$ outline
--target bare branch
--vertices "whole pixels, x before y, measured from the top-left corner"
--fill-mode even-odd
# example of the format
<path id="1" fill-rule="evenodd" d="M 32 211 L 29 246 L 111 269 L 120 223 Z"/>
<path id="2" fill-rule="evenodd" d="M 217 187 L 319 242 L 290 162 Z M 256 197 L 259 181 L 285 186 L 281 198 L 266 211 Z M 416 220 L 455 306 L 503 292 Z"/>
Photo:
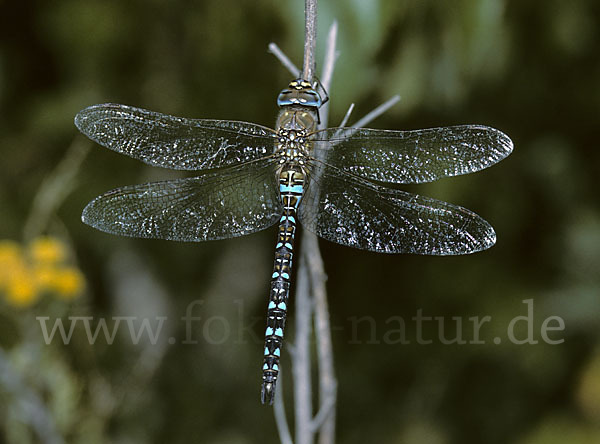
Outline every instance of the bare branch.
<path id="1" fill-rule="evenodd" d="M 368 124 L 381 115 L 398 102 L 400 101 L 400 95 L 395 95 L 387 101 L 373 110 L 362 118 L 351 127 L 356 128 L 361 128 Z"/>
<path id="2" fill-rule="evenodd" d="M 24 234 L 24 239 L 30 239 L 42 233 L 46 228 L 52 216 L 75 186 L 76 177 L 80 169 L 81 164 L 86 157 L 92 145 L 89 140 L 87 140 L 82 137 L 75 137 L 65 155 L 57 166 L 43 182 L 35 195 L 31 209 L 25 223 Z"/>
<path id="3" fill-rule="evenodd" d="M 325 423 L 331 416 L 335 414 L 335 408 L 337 396 L 337 385 L 335 385 L 332 391 L 323 401 L 317 414 L 313 419 L 311 426 L 314 431 L 318 431 Z M 322 432 L 320 443 L 324 442 L 322 438 L 323 438 L 324 434 Z M 333 441 L 331 441 L 324 441 L 329 443 Z"/>
<path id="4" fill-rule="evenodd" d="M 331 85 L 335 62 L 337 58 L 336 47 L 337 30 L 338 26 L 335 20 L 330 27 L 328 33 L 323 69 L 321 77 L 321 83 L 327 94 Z M 320 115 L 321 121 L 318 129 L 323 129 L 327 127 L 329 111 L 329 103 L 325 103 L 320 110 Z"/>
<path id="5" fill-rule="evenodd" d="M 279 377 L 279 390 L 276 391 L 274 403 L 274 414 L 280 440 L 282 444 L 293 444 L 293 443 L 288 425 L 285 410 L 285 405 L 283 399 L 282 379 L 282 375 L 280 372 Z"/>
<path id="6" fill-rule="evenodd" d="M 329 30 L 327 39 L 326 48 L 323 67 L 321 77 L 321 82 L 324 88 L 328 91 L 331 85 L 335 62 L 339 54 L 336 51 L 336 43 L 338 27 L 337 21 L 334 20 Z"/>
<path id="7" fill-rule="evenodd" d="M 353 103 L 351 103 L 346 113 L 339 126 L 340 127 L 342 128 L 345 127 L 353 110 L 354 110 L 355 104 Z"/>
<path id="8" fill-rule="evenodd" d="M 335 409 L 337 382 L 335 378 L 333 358 L 333 352 L 329 314 L 325 284 L 326 278 L 323 261 L 319 251 L 318 240 L 314 235 L 304 240 L 306 251 L 316 251 L 317 253 L 310 257 L 310 261 L 308 265 L 312 292 L 315 304 L 315 310 L 314 319 L 317 345 L 319 384 L 319 400 L 320 404 L 319 413 L 313 421 L 313 425 L 320 424 L 319 444 L 333 444 L 335 439 Z"/>
<path id="9" fill-rule="evenodd" d="M 312 409 L 311 358 L 310 349 L 312 306 L 309 283 L 308 264 L 312 259 L 315 252 L 302 247 L 296 294 L 296 334 L 295 357 L 292 368 L 294 379 L 295 425 L 296 435 L 296 444 L 312 444 L 314 435 L 311 427 Z M 302 77 L 311 83 L 314 76 L 315 62 L 317 7 L 317 0 L 305 0 L 305 33 L 304 60 Z M 317 249 L 316 254 L 320 254 Z"/>
<path id="10" fill-rule="evenodd" d="M 279 47 L 276 43 L 271 42 L 268 46 L 268 50 L 285 66 L 295 79 L 300 76 L 300 71 L 295 65 Z"/>
<path id="11" fill-rule="evenodd" d="M 304 51 L 303 78 L 311 82 L 314 76 L 316 64 L 315 59 L 315 55 L 317 32 L 317 0 L 305 0 L 305 34 Z"/>
<path id="12" fill-rule="evenodd" d="M 298 282 L 296 286 L 296 339 L 294 357 L 292 364 L 294 383 L 295 422 L 296 436 L 296 444 L 312 444 L 313 433 L 311 432 L 312 398 L 310 339 L 311 334 L 312 303 L 310 296 L 308 270 L 304 248 L 298 273 Z"/>
<path id="13" fill-rule="evenodd" d="M 309 272 L 311 289 L 315 304 L 314 323 L 318 360 L 319 388 L 319 412 L 311 424 L 313 431 L 319 431 L 319 444 L 333 444 L 335 440 L 335 411 L 337 382 L 335 378 L 333 360 L 333 351 L 326 289 L 325 285 L 326 277 L 324 266 L 317 239 L 313 233 L 304 237 L 304 251 L 306 255 Z M 337 56 L 336 47 L 337 25 L 335 21 L 329 28 L 322 79 L 323 87 L 329 90 L 332 83 L 332 77 Z M 329 101 L 321 109 L 321 128 L 327 128 L 328 119 Z"/>

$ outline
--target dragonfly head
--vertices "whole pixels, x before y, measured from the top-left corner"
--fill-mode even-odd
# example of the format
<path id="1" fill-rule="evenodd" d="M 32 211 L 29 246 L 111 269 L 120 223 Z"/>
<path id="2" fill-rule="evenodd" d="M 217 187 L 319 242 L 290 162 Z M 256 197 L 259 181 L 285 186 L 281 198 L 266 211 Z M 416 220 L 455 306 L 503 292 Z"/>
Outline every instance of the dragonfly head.
<path id="1" fill-rule="evenodd" d="M 292 105 L 297 105 L 316 108 L 317 111 L 323 103 L 322 98 L 313 86 L 307 81 L 299 78 L 291 81 L 287 88 L 283 89 L 279 95 L 277 101 L 278 106 L 280 107 Z"/>

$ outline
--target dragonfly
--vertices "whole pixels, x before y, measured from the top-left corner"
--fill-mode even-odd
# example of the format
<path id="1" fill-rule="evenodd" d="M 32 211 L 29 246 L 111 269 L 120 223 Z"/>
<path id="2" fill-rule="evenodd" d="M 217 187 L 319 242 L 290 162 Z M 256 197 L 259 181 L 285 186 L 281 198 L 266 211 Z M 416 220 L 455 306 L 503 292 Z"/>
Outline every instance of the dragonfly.
<path id="1" fill-rule="evenodd" d="M 75 124 L 80 131 L 98 144 L 156 167 L 197 172 L 197 176 L 121 187 L 93 199 L 83 210 L 82 221 L 101 231 L 125 236 L 196 242 L 231 238 L 256 232 L 278 224 L 274 265 L 269 292 L 262 373 L 261 403 L 273 404 L 278 375 L 290 290 L 296 229 L 299 224 L 319 237 L 342 245 L 380 253 L 407 253 L 427 255 L 462 255 L 484 250 L 495 244 L 496 236 L 491 225 L 472 211 L 456 205 L 400 190 L 398 184 L 424 183 L 481 170 L 501 161 L 512 152 L 513 144 L 510 138 L 499 130 L 482 125 L 465 125 L 405 131 L 351 128 L 347 127 L 317 129 L 319 108 L 324 103 L 316 85 L 301 78 L 292 81 L 277 97 L 279 112 L 274 129 L 242 121 L 181 118 L 129 106 L 111 103 L 89 106 L 76 115 Z"/>

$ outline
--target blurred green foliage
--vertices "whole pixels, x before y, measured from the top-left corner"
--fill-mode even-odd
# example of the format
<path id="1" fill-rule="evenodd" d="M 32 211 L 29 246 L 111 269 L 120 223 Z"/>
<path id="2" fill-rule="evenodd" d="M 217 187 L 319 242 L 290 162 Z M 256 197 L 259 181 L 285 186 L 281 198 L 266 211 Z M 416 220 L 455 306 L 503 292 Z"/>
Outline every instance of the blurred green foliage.
<path id="1" fill-rule="evenodd" d="M 516 149 L 511 157 L 486 172 L 415 187 L 410 190 L 466 206 L 492 222 L 499 236 L 495 248 L 473 256 L 447 258 L 376 255 L 323 242 L 339 384 L 338 442 L 536 444 L 600 442 L 600 354 L 598 328 L 600 317 L 600 234 L 598 129 L 600 110 L 600 3 L 588 0 L 325 1 L 319 4 L 319 33 L 322 38 L 333 19 L 339 20 L 339 57 L 331 90 L 331 123 L 338 122 L 352 101 L 358 117 L 396 93 L 403 101 L 371 126 L 396 130 L 475 122 L 496 127 L 513 137 Z M 51 442 L 52 435 L 74 443 L 114 442 L 229 443 L 278 442 L 271 409 L 259 405 L 260 352 L 275 230 L 238 239 L 194 245 L 111 237 L 80 224 L 80 210 L 92 197 L 117 186 L 177 176 L 93 146 L 83 163 L 75 155 L 88 147 L 71 123 L 77 111 L 93 103 L 118 102 L 183 116 L 243 120 L 273 125 L 276 95 L 291 77 L 265 49 L 272 40 L 300 65 L 303 39 L 303 2 L 253 1 L 66 0 L 29 2 L 0 2 L 0 238 L 24 241 L 45 233 L 61 239 L 78 261 L 87 283 L 86 295 L 72 301 L 46 299 L 27 309 L 0 304 L 0 441 L 12 443 Z M 70 317 L 169 316 L 159 343 L 135 343 L 121 330 L 111 346 L 104 341 L 89 345 L 80 325 L 70 345 L 44 342 L 38 316 L 66 319 Z M 482 330 L 483 345 L 417 344 L 413 318 L 420 309 L 425 316 L 443 316 L 452 337 L 451 316 L 492 316 L 492 322 Z M 562 345 L 494 343 L 513 318 L 527 313 L 526 298 L 534 301 L 534 324 L 537 340 L 545 317 L 560 316 L 565 322 Z M 382 343 L 395 315 L 407 320 L 407 345 Z M 192 325 L 197 344 L 183 344 L 189 333 L 180 319 L 195 300 L 194 313 L 203 319 Z M 352 320 L 366 316 L 373 321 L 376 345 L 368 342 L 372 332 L 364 324 L 355 332 Z M 289 359 L 283 358 L 285 395 L 291 401 Z M 439 331 L 430 322 L 422 336 L 435 339 Z M 212 338 L 226 337 L 222 344 L 206 340 L 207 328 Z"/>

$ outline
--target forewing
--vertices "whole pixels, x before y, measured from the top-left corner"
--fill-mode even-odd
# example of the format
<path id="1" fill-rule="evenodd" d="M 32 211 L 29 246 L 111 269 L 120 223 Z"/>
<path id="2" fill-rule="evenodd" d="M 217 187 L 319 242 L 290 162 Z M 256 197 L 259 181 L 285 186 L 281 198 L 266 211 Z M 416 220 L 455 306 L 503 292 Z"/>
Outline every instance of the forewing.
<path id="1" fill-rule="evenodd" d="M 305 228 L 323 238 L 340 244 L 370 251 L 386 253 L 408 253 L 430 255 L 454 255 L 471 253 L 486 249 L 494 245 L 496 237 L 493 228 L 478 215 L 464 208 L 441 201 L 377 185 L 360 178 L 345 174 L 330 167 L 313 169 L 313 174 L 309 175 L 307 187 L 299 208 L 299 220 Z"/>
<path id="2" fill-rule="evenodd" d="M 418 183 L 429 182 L 445 177 L 467 174 L 484 169 L 500 161 L 512 152 L 513 144 L 510 138 L 500 131 L 490 127 L 475 125 L 458 126 L 407 131 L 342 128 L 328 128 L 314 134 L 314 156 L 342 170 L 368 179 L 391 183 Z"/>
<path id="3" fill-rule="evenodd" d="M 92 140 L 112 150 L 129 156 L 151 165 L 180 170 L 204 170 L 235 165 L 258 159 L 273 152 L 275 137 L 274 131 L 256 124 L 235 121 L 181 118 L 119 104 L 102 104 L 88 107 L 78 113 L 75 118 L 75 124 L 80 131 Z"/>
<path id="4" fill-rule="evenodd" d="M 128 186 L 110 191 L 90 202 L 83 211 L 82 221 L 104 232 L 133 237 L 152 238 L 181 241 L 202 241 L 228 238 L 247 234 L 267 228 L 279 220 L 282 211 L 278 196 L 273 162 L 262 162 L 223 170 L 216 173 L 208 173 L 198 177 Z"/>

